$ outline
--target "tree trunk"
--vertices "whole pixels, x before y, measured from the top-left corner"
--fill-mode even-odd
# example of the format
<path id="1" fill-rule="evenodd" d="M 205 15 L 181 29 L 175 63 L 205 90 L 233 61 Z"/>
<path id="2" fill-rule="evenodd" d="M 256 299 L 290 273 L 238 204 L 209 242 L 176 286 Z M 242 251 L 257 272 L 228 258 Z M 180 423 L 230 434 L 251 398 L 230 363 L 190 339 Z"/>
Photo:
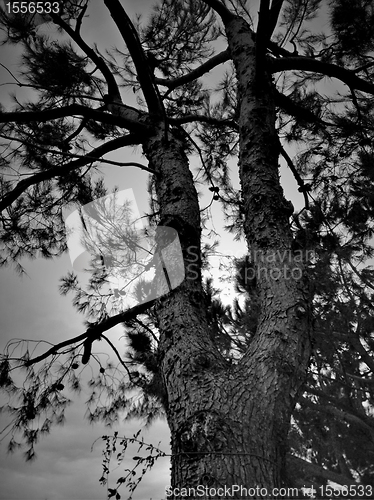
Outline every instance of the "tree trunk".
<path id="1" fill-rule="evenodd" d="M 271 489 L 287 483 L 284 469 L 287 432 L 296 396 L 303 382 L 309 357 L 309 303 L 305 270 L 305 255 L 292 250 L 292 236 L 289 225 L 292 206 L 284 197 L 279 181 L 278 164 L 278 140 L 275 127 L 275 110 L 271 80 L 265 71 L 259 80 L 256 76 L 254 41 L 240 17 L 228 22 L 226 28 L 238 79 L 240 142 L 240 171 L 245 213 L 245 231 L 255 268 L 261 307 L 258 329 L 248 351 L 238 364 L 229 364 L 220 354 L 210 339 L 200 275 L 200 221 L 197 195 L 184 151 L 183 140 L 169 133 L 167 138 L 163 126 L 143 147 L 153 169 L 157 172 L 155 184 L 159 204 L 161 225 L 171 226 L 178 231 L 184 256 L 186 279 L 178 289 L 158 301 L 157 314 L 160 336 L 159 359 L 166 396 L 166 409 L 172 443 L 172 466 L 171 499 L 183 493 L 186 498 L 196 498 L 201 487 L 206 499 L 217 491 L 224 498 L 240 498 L 254 494 L 258 498 L 271 498 Z M 196 488 L 189 492 L 181 488 Z"/>

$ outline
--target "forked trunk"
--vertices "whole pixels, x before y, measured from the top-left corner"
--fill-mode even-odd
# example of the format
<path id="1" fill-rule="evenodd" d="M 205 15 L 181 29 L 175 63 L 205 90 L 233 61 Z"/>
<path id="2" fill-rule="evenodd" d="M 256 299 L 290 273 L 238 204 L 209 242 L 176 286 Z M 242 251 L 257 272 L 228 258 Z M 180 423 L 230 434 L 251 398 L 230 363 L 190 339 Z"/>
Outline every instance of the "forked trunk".
<path id="1" fill-rule="evenodd" d="M 172 443 L 172 469 L 170 498 L 210 498 L 216 494 L 221 498 L 241 498 L 252 495 L 256 498 L 271 498 L 273 487 L 288 486 L 284 468 L 287 434 L 296 396 L 304 380 L 310 351 L 309 330 L 309 303 L 305 266 L 305 254 L 293 250 L 289 220 L 293 207 L 284 197 L 279 181 L 278 164 L 278 141 L 275 128 L 275 109 L 272 97 L 272 83 L 265 70 L 259 82 L 255 74 L 255 44 L 242 20 L 235 18 L 226 27 L 238 79 L 240 142 L 240 171 L 245 213 L 245 229 L 256 277 L 261 309 L 257 331 L 248 351 L 238 364 L 231 364 L 224 360 L 210 339 L 200 275 L 200 221 L 197 195 L 181 140 L 161 130 L 148 141 L 144 149 L 152 167 L 161 174 L 156 183 L 161 225 L 171 226 L 178 231 L 184 258 L 186 278 L 182 285 L 160 300 L 156 310 L 161 335 L 159 359 L 166 395 L 166 409 Z"/>

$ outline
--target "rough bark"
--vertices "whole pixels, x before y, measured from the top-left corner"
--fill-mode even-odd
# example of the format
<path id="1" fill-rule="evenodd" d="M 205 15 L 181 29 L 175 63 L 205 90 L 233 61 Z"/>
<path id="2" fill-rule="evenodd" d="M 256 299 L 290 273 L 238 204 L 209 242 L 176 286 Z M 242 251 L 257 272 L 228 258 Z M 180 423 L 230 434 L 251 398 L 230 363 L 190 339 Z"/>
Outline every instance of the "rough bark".
<path id="1" fill-rule="evenodd" d="M 240 171 L 245 211 L 245 229 L 248 242 L 254 252 L 262 310 L 257 333 L 248 352 L 238 365 L 230 365 L 224 360 L 210 340 L 202 293 L 200 270 L 200 221 L 197 195 L 184 151 L 183 141 L 169 134 L 167 138 L 162 126 L 145 144 L 144 151 L 156 176 L 156 190 L 160 208 L 160 223 L 177 229 L 183 250 L 187 279 L 178 289 L 160 300 L 157 309 L 158 324 L 161 335 L 159 359 L 166 395 L 166 410 L 172 438 L 172 488 L 221 487 L 266 488 L 268 493 L 258 492 L 258 499 L 271 496 L 271 488 L 284 484 L 285 443 L 294 402 L 304 378 L 309 356 L 309 312 L 304 260 L 292 248 L 292 235 L 288 225 L 293 206 L 284 198 L 278 175 L 278 143 L 275 127 L 275 106 L 271 78 L 264 72 L 260 80 L 256 77 L 255 44 L 247 25 L 238 17 L 227 22 L 226 29 L 239 83 L 240 120 Z M 240 491 L 229 498 L 243 496 Z"/>

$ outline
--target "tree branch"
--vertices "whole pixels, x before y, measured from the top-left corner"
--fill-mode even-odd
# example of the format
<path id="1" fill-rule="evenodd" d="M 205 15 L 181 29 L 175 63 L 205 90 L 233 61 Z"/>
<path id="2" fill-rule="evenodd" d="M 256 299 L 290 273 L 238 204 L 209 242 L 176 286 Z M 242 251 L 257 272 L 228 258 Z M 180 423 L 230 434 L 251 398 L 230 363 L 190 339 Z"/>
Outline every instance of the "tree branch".
<path id="1" fill-rule="evenodd" d="M 299 187 L 299 191 L 302 193 L 304 197 L 305 207 L 306 210 L 309 210 L 309 202 L 307 192 L 304 181 L 301 177 L 291 159 L 288 154 L 284 149 L 280 141 L 279 142 L 280 153 L 285 160 L 293 175 Z"/>
<path id="2" fill-rule="evenodd" d="M 374 429 L 373 418 L 360 411 L 352 407 L 348 407 L 348 406 L 336 401 L 336 399 L 328 394 L 319 389 L 312 387 L 306 387 L 305 389 L 308 394 L 312 394 L 324 400 L 325 402 L 328 401 L 331 403 L 331 408 L 334 404 L 337 411 L 339 411 L 345 414 L 346 412 L 350 414 L 354 418 L 361 420 L 365 424 Z M 346 383 L 346 386 L 353 390 L 353 388 L 350 384 Z M 365 382 L 362 378 L 360 382 Z"/>
<path id="3" fill-rule="evenodd" d="M 295 56 L 291 57 L 285 57 L 273 59 L 269 59 L 269 70 L 273 73 L 290 70 L 299 70 L 320 73 L 326 76 L 335 78 L 348 85 L 348 87 L 374 95 L 374 84 L 371 83 L 356 76 L 355 72 L 334 64 L 320 61 L 309 57 L 299 56 Z"/>
<path id="4" fill-rule="evenodd" d="M 268 46 L 268 47 L 272 53 L 279 55 L 277 56 L 291 57 L 295 56 L 295 54 L 282 47 L 280 47 L 277 43 L 270 40 L 269 39 Z"/>
<path id="5" fill-rule="evenodd" d="M 301 398 L 300 403 L 304 404 L 317 412 L 321 411 L 326 414 L 331 415 L 346 423 L 352 422 L 367 430 L 374 443 L 374 423 L 372 418 L 367 417 L 365 420 L 360 416 L 355 415 L 350 411 L 345 410 L 338 408 L 332 404 L 318 404 L 314 403 L 306 398 Z"/>
<path id="6" fill-rule="evenodd" d="M 115 354 L 116 355 L 119 362 L 125 369 L 127 373 L 130 380 L 131 381 L 133 380 L 132 377 L 131 373 L 129 369 L 126 364 L 121 357 L 121 356 L 117 349 L 114 345 L 110 340 L 109 338 L 104 335 L 102 335 L 102 337 L 109 345 L 112 349 Z"/>
<path id="7" fill-rule="evenodd" d="M 96 65 L 101 72 L 105 79 L 107 84 L 108 94 L 115 97 L 120 98 L 120 92 L 117 84 L 113 74 L 109 68 L 106 64 L 103 58 L 96 53 L 81 37 L 78 29 L 74 30 L 64 21 L 60 17 L 56 15 L 51 13 L 51 15 L 53 22 L 62 28 L 81 49 Z M 87 6 L 81 11 L 84 13 Z M 78 17 L 77 28 L 79 19 Z"/>
<path id="8" fill-rule="evenodd" d="M 239 126 L 235 121 L 231 120 L 221 120 L 217 119 L 207 116 L 195 114 L 189 114 L 191 115 L 180 116 L 182 117 L 169 118 L 169 123 L 179 125 L 187 123 L 198 122 L 208 123 L 220 127 L 227 126 L 232 128 L 236 131 L 239 131 Z"/>
<path id="9" fill-rule="evenodd" d="M 346 476 L 326 469 L 324 467 L 314 463 L 309 462 L 299 457 L 293 456 L 295 455 L 288 454 L 287 457 L 288 466 L 290 469 L 295 468 L 298 470 L 302 469 L 303 477 L 309 477 L 318 476 L 324 479 L 333 481 L 341 485 L 353 485 L 358 483 L 355 480 Z"/>
<path id="10" fill-rule="evenodd" d="M 270 0 L 261 0 L 260 4 L 258 26 L 257 24 L 256 43 L 256 77 L 258 82 L 262 75 L 264 70 L 265 64 L 265 57 L 267 45 L 269 38 L 268 34 L 269 12 L 269 8 Z"/>
<path id="11" fill-rule="evenodd" d="M 87 2 L 82 8 L 80 13 L 77 18 L 75 27 L 75 31 L 76 33 L 80 33 L 80 31 L 85 13 L 86 13 L 88 5 L 88 0 Z"/>
<path id="12" fill-rule="evenodd" d="M 361 361 L 365 363 L 371 371 L 373 374 L 374 372 L 374 358 L 367 352 L 365 348 L 362 344 L 359 337 L 352 334 L 350 335 L 349 336 L 349 341 L 353 347 L 357 350 L 358 353 L 361 357 Z"/>
<path id="13" fill-rule="evenodd" d="M 212 8 L 220 17 L 223 23 L 226 24 L 237 16 L 230 11 L 225 5 L 218 0 L 203 0 L 205 4 L 206 4 Z"/>
<path id="14" fill-rule="evenodd" d="M 363 276 L 358 269 L 351 261 L 350 259 L 346 259 L 347 261 L 347 262 L 356 275 L 363 281 L 363 283 L 373 290 L 374 290 L 374 285 Z M 374 374 L 374 367 L 372 370 Z"/>
<path id="15" fill-rule="evenodd" d="M 268 41 L 270 40 L 273 33 L 276 27 L 281 9 L 283 5 L 284 0 L 272 0 L 267 29 L 268 34 L 267 37 Z"/>
<path id="16" fill-rule="evenodd" d="M 25 364 L 27 366 L 37 363 L 49 357 L 49 356 L 57 354 L 59 350 L 63 348 L 86 339 L 89 339 L 91 343 L 95 340 L 99 339 L 102 333 L 123 322 L 133 319 L 139 314 L 143 314 L 154 305 L 157 299 L 150 300 L 151 301 L 137 305 L 125 311 L 102 321 L 100 323 L 91 325 L 86 331 L 86 332 L 75 337 L 59 343 L 55 345 L 44 353 L 34 358 L 28 360 Z"/>
<path id="17" fill-rule="evenodd" d="M 122 147 L 141 143 L 142 139 L 138 136 L 131 134 L 129 134 L 123 137 L 117 138 L 102 145 L 94 149 L 87 155 L 72 162 L 65 165 L 57 165 L 29 177 L 20 181 L 11 191 L 4 195 L 0 201 L 0 212 L 8 207 L 25 191 L 31 186 L 43 181 L 48 180 L 54 177 L 62 177 L 71 171 L 84 166 L 96 160 L 100 159 L 103 155 Z"/>
<path id="18" fill-rule="evenodd" d="M 129 51 L 135 66 L 137 74 L 150 114 L 156 116 L 165 118 L 165 112 L 163 104 L 154 80 L 154 76 L 142 47 L 137 33 L 134 26 L 123 7 L 118 0 L 103 0 L 121 34 L 124 41 Z"/>
<path id="19" fill-rule="evenodd" d="M 230 59 L 230 53 L 228 48 L 213 57 L 201 65 L 194 69 L 189 73 L 180 77 L 172 79 L 156 78 L 154 79 L 157 84 L 165 86 L 172 90 L 182 85 L 193 81 L 207 73 L 212 69 L 220 64 L 225 62 Z"/>
<path id="20" fill-rule="evenodd" d="M 98 162 L 116 166 L 120 167 L 124 167 L 133 166 L 150 173 L 154 175 L 157 173 L 154 170 L 140 163 L 136 162 L 121 162 L 110 160 L 103 158 L 97 158 L 88 154 L 86 155 L 82 155 L 46 148 L 38 145 L 32 144 L 32 146 L 36 147 L 42 151 L 53 154 L 57 154 L 63 157 L 91 160 L 93 162 Z M 13 138 L 9 138 L 10 140 L 19 142 L 26 145 L 31 144 L 26 141 L 21 140 Z M 0 137 L 3 137 L 0 133 Z"/>
<path id="21" fill-rule="evenodd" d="M 293 116 L 296 118 L 313 123 L 319 127 L 334 126 L 334 123 L 329 123 L 323 120 L 318 116 L 311 111 L 292 100 L 289 96 L 287 96 L 280 92 L 276 89 L 274 89 L 274 96 L 276 105 L 283 110 L 288 114 Z"/>
<path id="22" fill-rule="evenodd" d="M 11 122 L 18 123 L 28 123 L 36 121 L 43 122 L 69 116 L 78 115 L 98 121 L 103 123 L 115 125 L 136 132 L 143 133 L 151 131 L 145 124 L 138 121 L 142 116 L 142 113 L 134 108 L 125 105 L 121 105 L 121 109 L 123 108 L 121 115 L 112 115 L 111 113 L 103 112 L 102 108 L 94 109 L 78 104 L 69 105 L 51 109 L 47 109 L 40 111 L 21 111 L 0 113 L 0 123 L 7 123 Z"/>

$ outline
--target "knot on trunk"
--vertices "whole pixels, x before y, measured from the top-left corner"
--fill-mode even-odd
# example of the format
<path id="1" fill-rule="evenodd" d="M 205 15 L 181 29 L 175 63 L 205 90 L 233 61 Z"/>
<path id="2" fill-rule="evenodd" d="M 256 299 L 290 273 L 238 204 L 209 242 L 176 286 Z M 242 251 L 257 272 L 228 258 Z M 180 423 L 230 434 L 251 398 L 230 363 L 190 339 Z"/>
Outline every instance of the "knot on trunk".
<path id="1" fill-rule="evenodd" d="M 295 307 L 295 311 L 296 317 L 300 319 L 306 315 L 307 313 L 307 309 L 305 305 L 299 302 L 300 303 L 297 303 Z"/>
<path id="2" fill-rule="evenodd" d="M 184 423 L 178 433 L 179 442 L 181 451 L 189 455 L 192 460 L 199 460 L 202 455 L 219 452 L 225 449 L 227 444 L 227 434 L 229 430 L 223 418 L 213 411 L 204 410 L 197 412 Z"/>
<path id="3" fill-rule="evenodd" d="M 211 365 L 210 359 L 209 358 L 206 354 L 202 353 L 200 353 L 192 358 L 191 361 L 192 372 L 200 372 L 205 369 L 208 369 Z"/>

